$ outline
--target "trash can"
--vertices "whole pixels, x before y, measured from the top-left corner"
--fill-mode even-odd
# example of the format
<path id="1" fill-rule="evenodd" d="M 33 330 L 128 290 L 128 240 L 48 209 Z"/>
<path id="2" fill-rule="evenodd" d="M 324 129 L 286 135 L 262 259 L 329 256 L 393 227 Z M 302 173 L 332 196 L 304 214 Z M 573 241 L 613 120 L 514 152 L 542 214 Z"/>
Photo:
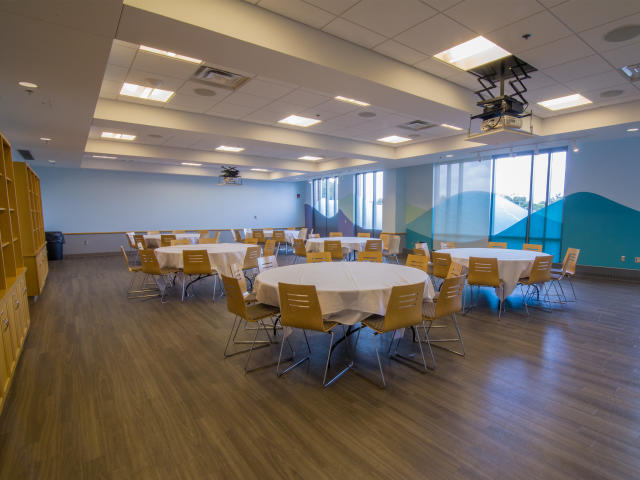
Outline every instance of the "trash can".
<path id="1" fill-rule="evenodd" d="M 56 231 L 51 232 L 45 232 L 45 236 L 47 244 L 48 260 L 63 260 L 63 251 L 64 237 L 62 232 Z"/>

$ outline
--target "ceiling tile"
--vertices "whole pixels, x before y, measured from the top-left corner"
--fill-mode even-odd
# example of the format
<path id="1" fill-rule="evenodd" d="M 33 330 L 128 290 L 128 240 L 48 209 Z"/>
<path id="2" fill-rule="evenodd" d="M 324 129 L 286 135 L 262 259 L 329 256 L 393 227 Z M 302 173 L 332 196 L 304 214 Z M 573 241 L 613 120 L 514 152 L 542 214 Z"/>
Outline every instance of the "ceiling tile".
<path id="1" fill-rule="evenodd" d="M 616 68 L 620 68 L 623 66 L 637 64 L 640 60 L 640 43 L 637 43 L 602 53 L 601 55 Z"/>
<path id="2" fill-rule="evenodd" d="M 326 32 L 329 33 L 362 46 L 369 48 L 379 44 L 385 40 L 385 37 L 353 23 L 341 18 L 337 18 L 322 29 Z"/>
<path id="3" fill-rule="evenodd" d="M 448 78 L 448 80 L 459 85 L 469 89 L 473 91 L 480 89 L 480 84 L 475 76 L 467 72 L 463 71 L 459 73 Z"/>
<path id="4" fill-rule="evenodd" d="M 102 98 L 117 99 L 122 86 L 122 82 L 118 82 L 110 81 L 105 79 L 102 83 L 99 95 Z"/>
<path id="5" fill-rule="evenodd" d="M 260 123 L 267 124 L 274 124 L 283 118 L 283 114 L 281 113 L 264 109 L 260 109 L 247 115 L 248 116 L 243 117 L 243 120 Z"/>
<path id="6" fill-rule="evenodd" d="M 457 4 L 463 0 L 422 0 L 424 3 L 441 12 L 447 10 Z"/>
<path id="7" fill-rule="evenodd" d="M 299 89 L 284 96 L 280 100 L 285 102 L 306 107 L 313 107 L 325 102 L 331 98 L 325 95 L 320 95 L 304 89 Z"/>
<path id="8" fill-rule="evenodd" d="M 414 49 L 429 55 L 433 55 L 458 44 L 474 38 L 475 33 L 445 16 L 441 14 L 437 15 L 415 26 L 395 37 L 395 40 Z"/>
<path id="9" fill-rule="evenodd" d="M 527 93 L 527 99 L 532 105 L 538 102 L 550 99 L 564 96 L 569 95 L 575 92 L 565 86 L 561 85 L 555 85 L 540 89 L 531 91 Z"/>
<path id="10" fill-rule="evenodd" d="M 316 6 L 332 13 L 336 15 L 340 15 L 360 0 L 304 0 L 308 3 Z"/>
<path id="11" fill-rule="evenodd" d="M 186 81 L 176 92 L 177 94 L 193 96 L 197 98 L 206 99 L 214 99 L 217 101 L 219 101 L 233 93 L 233 91 L 228 89 L 220 88 L 194 81 Z M 195 92 L 196 89 L 202 89 L 212 91 L 216 94 L 215 95 L 209 96 L 204 95 L 200 95 Z"/>
<path id="12" fill-rule="evenodd" d="M 552 8 L 552 12 L 572 29 L 577 32 L 585 30 L 640 12 L 640 3 L 636 0 L 571 0 Z"/>
<path id="13" fill-rule="evenodd" d="M 267 98 L 259 97 L 236 91 L 230 95 L 224 100 L 225 102 L 240 106 L 249 107 L 253 110 L 263 107 L 268 104 L 273 100 Z"/>
<path id="14" fill-rule="evenodd" d="M 175 91 L 181 87 L 185 82 L 184 80 L 156 73 L 137 70 L 131 70 L 126 77 L 127 82 L 145 86 L 154 86 L 158 88 Z"/>
<path id="15" fill-rule="evenodd" d="M 424 20 L 437 14 L 438 12 L 432 8 L 416 0 L 394 0 L 392 3 L 387 0 L 362 0 L 343 14 L 342 18 L 349 20 L 355 23 L 387 37 L 392 37 Z"/>
<path id="16" fill-rule="evenodd" d="M 545 69 L 544 72 L 552 78 L 560 82 L 566 82 L 586 76 L 605 72 L 612 69 L 599 55 L 593 55 L 588 57 L 587 57 L 560 65 Z"/>
<path id="17" fill-rule="evenodd" d="M 202 137 L 202 135 L 189 133 L 180 133 L 173 136 L 166 140 L 164 143 L 165 146 L 181 148 L 188 148 L 198 142 Z"/>
<path id="18" fill-rule="evenodd" d="M 199 67 L 199 65 L 170 58 L 155 54 L 142 51 L 138 51 L 134 60 L 132 67 L 134 69 L 186 80 L 193 76 Z"/>
<path id="19" fill-rule="evenodd" d="M 129 43 L 117 40 L 113 40 L 112 47 L 107 63 L 110 64 L 126 67 L 128 68 L 131 64 L 137 51 L 137 46 Z"/>
<path id="20" fill-rule="evenodd" d="M 517 56 L 539 69 L 542 69 L 558 65 L 587 56 L 593 55 L 594 51 L 579 38 L 575 34 L 520 53 Z"/>
<path id="21" fill-rule="evenodd" d="M 610 42 L 605 40 L 604 37 L 610 31 L 619 27 L 630 25 L 636 25 L 640 24 L 640 14 L 636 14 L 592 29 L 581 32 L 579 36 L 595 49 L 600 52 L 603 52 L 623 47 L 640 42 L 640 35 L 623 42 Z"/>
<path id="22" fill-rule="evenodd" d="M 228 103 L 224 100 L 213 107 L 206 112 L 211 115 L 220 116 L 238 119 L 247 115 L 255 110 L 255 108 L 237 105 Z"/>
<path id="23" fill-rule="evenodd" d="M 414 65 L 415 67 L 432 74 L 446 79 L 459 74 L 462 70 L 459 69 L 434 58 L 427 58 L 419 62 Z"/>
<path id="24" fill-rule="evenodd" d="M 544 73 L 540 71 L 536 71 L 529 74 L 531 78 L 523 80 L 523 82 L 528 90 L 535 90 L 557 84 L 557 81 L 553 79 Z"/>
<path id="25" fill-rule="evenodd" d="M 568 36 L 572 34 L 570 30 L 547 11 L 543 11 L 494 31 L 486 34 L 485 37 L 512 53 L 516 54 Z M 532 34 L 527 40 L 522 37 L 525 34 Z"/>
<path id="26" fill-rule="evenodd" d="M 292 114 L 297 114 L 302 111 L 306 109 L 307 107 L 290 103 L 280 99 L 270 103 L 263 108 L 266 110 L 277 113 L 281 115 L 280 119 Z"/>
<path id="27" fill-rule="evenodd" d="M 261 0 L 258 5 L 261 7 L 316 28 L 321 28 L 335 18 L 334 15 L 301 0 Z"/>
<path id="28" fill-rule="evenodd" d="M 446 11 L 446 15 L 479 34 L 483 34 L 492 31 L 538 12 L 544 8 L 535 1 L 527 0 L 492 0 L 490 4 L 476 0 L 465 0 Z"/>
<path id="29" fill-rule="evenodd" d="M 254 95 L 260 97 L 272 99 L 277 99 L 290 92 L 296 87 L 289 87 L 276 83 L 260 79 L 261 78 L 254 78 L 247 82 L 238 89 L 239 92 Z"/>
<path id="30" fill-rule="evenodd" d="M 125 81 L 128 73 L 128 67 L 119 66 L 114 64 L 107 64 L 103 79 L 111 81 L 118 82 L 121 84 Z"/>
<path id="31" fill-rule="evenodd" d="M 187 109 L 193 112 L 201 113 L 205 112 L 217 103 L 218 103 L 223 99 L 215 97 L 206 97 L 176 93 L 173 97 L 167 104 L 166 108 Z"/>
<path id="32" fill-rule="evenodd" d="M 393 40 L 388 40 L 374 48 L 375 50 L 387 56 L 407 64 L 412 65 L 427 58 L 424 54 L 412 49 Z"/>
<path id="33" fill-rule="evenodd" d="M 567 86 L 579 92 L 592 90 L 614 86 L 624 82 L 624 78 L 621 72 L 612 70 L 607 72 L 580 78 L 567 82 Z"/>
<path id="34" fill-rule="evenodd" d="M 599 105 L 604 103 L 611 104 L 619 103 L 627 101 L 631 98 L 640 96 L 640 92 L 629 83 L 622 81 L 615 85 L 611 85 L 604 87 L 597 88 L 586 91 L 583 95 Z M 613 90 L 619 90 L 623 92 L 620 95 L 615 97 L 601 97 L 601 93 Z"/>

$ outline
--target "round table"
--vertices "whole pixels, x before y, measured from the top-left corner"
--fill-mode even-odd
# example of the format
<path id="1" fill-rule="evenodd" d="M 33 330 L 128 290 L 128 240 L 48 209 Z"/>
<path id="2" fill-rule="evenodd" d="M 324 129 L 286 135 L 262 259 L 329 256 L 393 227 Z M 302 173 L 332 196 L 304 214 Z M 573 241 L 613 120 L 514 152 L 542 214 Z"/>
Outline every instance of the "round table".
<path id="1" fill-rule="evenodd" d="M 342 313 L 334 320 L 347 325 L 352 325 L 372 314 L 384 315 L 393 285 L 394 286 L 425 282 L 424 300 L 429 301 L 435 296 L 433 286 L 426 273 L 417 269 L 400 265 L 380 263 L 358 262 L 323 262 L 325 263 L 300 264 L 281 267 L 262 272 L 256 278 L 254 290 L 260 302 L 279 307 L 278 282 L 306 285 L 315 285 L 323 315 Z"/>
<path id="2" fill-rule="evenodd" d="M 363 251 L 368 240 L 372 240 L 371 238 L 359 237 L 326 237 L 322 238 L 311 238 L 306 241 L 306 252 L 320 252 L 324 251 L 324 240 L 340 240 L 343 248 L 343 254 L 345 249 L 348 249 L 348 252 L 355 251 Z"/>
<path id="3" fill-rule="evenodd" d="M 155 248 L 160 247 L 161 243 L 161 234 L 144 234 L 143 237 L 148 248 Z M 200 233 L 178 233 L 174 234 L 176 239 L 187 239 L 193 244 L 197 244 L 200 237 Z M 132 243 L 134 241 L 134 237 L 132 232 L 127 233 Z"/>
<path id="4" fill-rule="evenodd" d="M 201 250 L 206 249 L 212 266 L 220 273 L 227 275 L 231 275 L 230 265 L 235 264 L 243 265 L 246 251 L 252 245 L 237 243 L 221 243 L 219 244 L 183 245 L 178 245 L 166 247 L 160 247 L 155 250 L 156 257 L 161 268 L 176 268 L 181 269 L 183 266 L 183 258 L 182 251 L 186 249 L 191 250 Z"/>
<path id="5" fill-rule="evenodd" d="M 452 261 L 468 267 L 469 263 L 469 257 L 496 258 L 498 262 L 499 278 L 504 283 L 503 300 L 513 292 L 520 278 L 529 274 L 535 258 L 539 256 L 547 256 L 548 254 L 540 252 L 512 249 L 490 248 L 455 248 L 438 250 L 438 252 L 451 254 Z M 497 294 L 500 289 L 496 289 Z"/>

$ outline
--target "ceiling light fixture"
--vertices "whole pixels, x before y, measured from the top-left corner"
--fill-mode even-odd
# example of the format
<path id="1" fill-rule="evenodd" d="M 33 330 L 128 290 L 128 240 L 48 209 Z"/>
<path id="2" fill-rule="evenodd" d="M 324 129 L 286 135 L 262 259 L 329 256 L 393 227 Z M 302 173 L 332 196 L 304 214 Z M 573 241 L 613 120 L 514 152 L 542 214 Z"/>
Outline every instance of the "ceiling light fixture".
<path id="1" fill-rule="evenodd" d="M 485 64 L 511 55 L 512 54 L 482 36 L 478 36 L 470 40 L 439 53 L 434 57 L 447 63 L 466 71 Z"/>
<path id="2" fill-rule="evenodd" d="M 120 91 L 120 95 L 129 96 L 149 100 L 163 102 L 167 102 L 172 97 L 175 92 L 173 91 L 160 89 L 151 87 L 147 87 L 135 84 L 124 82 Z"/>
<path id="3" fill-rule="evenodd" d="M 324 157 L 315 156 L 311 155 L 305 155 L 297 158 L 300 160 L 315 161 L 322 160 Z"/>
<path id="4" fill-rule="evenodd" d="M 33 89 L 38 88 L 38 85 L 31 82 L 22 81 L 18 82 L 18 85 L 26 88 Z"/>
<path id="5" fill-rule="evenodd" d="M 441 124 L 441 126 L 447 128 L 458 131 L 462 131 L 463 129 L 459 127 L 453 125 L 445 124 Z"/>
<path id="6" fill-rule="evenodd" d="M 100 134 L 102 138 L 117 139 L 121 140 L 132 141 L 136 139 L 136 135 L 128 134 L 116 133 L 104 131 Z"/>
<path id="7" fill-rule="evenodd" d="M 258 168 L 252 168 L 249 170 L 259 172 L 269 172 L 269 170 L 268 169 Z"/>
<path id="8" fill-rule="evenodd" d="M 52 140 L 51 138 L 47 137 L 40 137 L 40 140 L 46 142 L 48 142 Z"/>
<path id="9" fill-rule="evenodd" d="M 238 147 L 221 145 L 214 149 L 217 151 L 234 152 L 240 152 L 246 150 L 242 147 Z"/>
<path id="10" fill-rule="evenodd" d="M 92 155 L 92 158 L 107 159 L 116 159 L 119 157 L 114 156 L 104 155 Z"/>
<path id="11" fill-rule="evenodd" d="M 48 163 L 53 164 L 57 163 L 56 162 L 55 160 L 48 160 Z"/>
<path id="12" fill-rule="evenodd" d="M 447 158 L 451 158 L 454 156 L 452 154 L 448 154 L 444 156 Z"/>
<path id="13" fill-rule="evenodd" d="M 630 128 L 625 131 L 629 132 L 636 132 L 640 129 L 638 128 L 637 128 L 633 127 L 635 128 Z"/>
<path id="14" fill-rule="evenodd" d="M 201 163 L 185 162 L 181 162 L 181 165 L 190 166 L 199 167 L 203 165 Z"/>
<path id="15" fill-rule="evenodd" d="M 151 53 L 163 56 L 196 64 L 201 64 L 202 60 L 168 51 L 154 48 L 143 45 L 139 45 L 139 50 L 145 51 Z"/>
<path id="16" fill-rule="evenodd" d="M 365 107 L 370 106 L 370 104 L 363 101 L 358 100 L 351 98 L 340 96 L 335 96 L 334 99 L 343 102 L 353 104 L 359 106 Z"/>
<path id="17" fill-rule="evenodd" d="M 412 140 L 410 138 L 394 135 L 390 135 L 392 136 L 389 136 L 377 139 L 378 141 L 382 142 L 395 144 L 400 143 L 401 143 Z"/>
<path id="18" fill-rule="evenodd" d="M 294 115 L 289 116 L 277 122 L 280 123 L 285 124 L 302 127 L 306 128 L 318 124 L 322 120 L 305 117 Z"/>
<path id="19" fill-rule="evenodd" d="M 579 94 L 574 94 L 570 95 L 547 100 L 538 103 L 538 105 L 553 111 L 576 107 L 592 103 L 592 101 Z"/>

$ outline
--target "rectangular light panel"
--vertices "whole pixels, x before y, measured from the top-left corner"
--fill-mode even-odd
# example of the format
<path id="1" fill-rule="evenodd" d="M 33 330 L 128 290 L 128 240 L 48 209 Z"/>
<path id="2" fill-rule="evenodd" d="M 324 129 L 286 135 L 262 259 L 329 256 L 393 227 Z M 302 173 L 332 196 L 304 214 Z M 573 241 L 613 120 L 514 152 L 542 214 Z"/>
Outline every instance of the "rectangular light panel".
<path id="1" fill-rule="evenodd" d="M 297 158 L 300 160 L 315 161 L 321 160 L 325 157 L 314 156 L 310 155 L 305 155 Z"/>
<path id="2" fill-rule="evenodd" d="M 116 139 L 123 140 L 132 141 L 136 139 L 136 135 L 117 133 L 116 133 L 104 131 L 101 133 L 101 137 L 104 138 Z"/>
<path id="3" fill-rule="evenodd" d="M 305 117 L 294 115 L 289 116 L 277 122 L 280 123 L 285 124 L 302 127 L 306 128 L 318 124 L 322 120 Z"/>
<path id="4" fill-rule="evenodd" d="M 583 105 L 590 104 L 593 102 L 579 94 L 573 94 L 571 95 L 565 96 L 547 100 L 538 103 L 538 105 L 553 111 L 576 107 Z"/>
<path id="5" fill-rule="evenodd" d="M 124 82 L 119 95 L 129 96 L 144 99 L 162 102 L 166 102 L 173 96 L 174 92 L 151 87 L 147 87 L 135 84 Z"/>
<path id="6" fill-rule="evenodd" d="M 246 150 L 242 147 L 238 147 L 221 145 L 215 149 L 216 151 L 235 152 L 240 152 Z"/>
<path id="7" fill-rule="evenodd" d="M 391 136 L 384 137 L 377 140 L 379 141 L 387 143 L 394 143 L 392 144 L 407 142 L 405 141 L 409 141 L 412 139 L 404 137 L 395 135 L 391 135 Z"/>
<path id="8" fill-rule="evenodd" d="M 365 102 L 361 101 L 351 98 L 340 96 L 335 96 L 334 99 L 343 102 L 353 104 L 359 106 L 365 107 L 370 106 L 370 104 Z"/>
<path id="9" fill-rule="evenodd" d="M 198 64 L 202 63 L 202 60 L 178 54 L 168 51 L 154 48 L 143 45 L 139 45 L 139 50 L 140 50 L 175 59 L 185 61 L 191 63 Z"/>
<path id="10" fill-rule="evenodd" d="M 478 36 L 470 40 L 439 53 L 434 57 L 440 60 L 466 71 L 485 64 L 511 55 L 512 54 L 482 36 Z"/>

